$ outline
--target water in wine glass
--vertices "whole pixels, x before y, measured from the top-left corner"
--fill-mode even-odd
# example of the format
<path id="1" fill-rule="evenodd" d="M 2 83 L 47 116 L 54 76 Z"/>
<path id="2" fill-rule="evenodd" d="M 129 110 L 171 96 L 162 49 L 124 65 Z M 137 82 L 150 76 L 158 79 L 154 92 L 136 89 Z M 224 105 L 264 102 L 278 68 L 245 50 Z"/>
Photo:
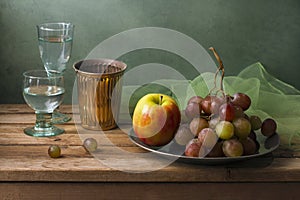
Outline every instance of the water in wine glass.
<path id="1" fill-rule="evenodd" d="M 38 86 L 32 86 L 24 88 L 23 95 L 24 93 L 24 98 L 27 104 L 33 109 L 39 112 L 46 112 L 50 113 L 61 104 L 63 99 L 63 95 L 65 91 L 63 87 L 46 85 Z"/>
<path id="2" fill-rule="evenodd" d="M 72 46 L 72 37 L 68 36 L 49 36 L 47 37 L 39 37 L 39 47 L 40 55 L 46 69 L 49 70 L 56 70 L 62 72 L 66 69 L 66 65 L 68 62 L 70 58 Z"/>
<path id="3" fill-rule="evenodd" d="M 46 70 L 54 70 L 58 71 L 63 74 L 65 70 L 71 54 L 72 44 L 74 29 L 74 24 L 67 22 L 55 22 L 53 23 L 45 23 L 37 25 L 38 37 L 40 56 Z M 67 115 L 60 113 L 57 108 L 53 113 L 52 122 L 60 124 L 68 121 L 72 118 Z"/>
<path id="4" fill-rule="evenodd" d="M 39 137 L 43 137 L 54 136 L 63 133 L 64 131 L 63 129 L 56 127 L 52 125 L 52 114 L 53 110 L 57 108 L 62 102 L 65 90 L 64 87 L 64 79 L 61 73 L 57 71 L 49 70 L 31 70 L 23 73 L 24 78 L 23 87 L 23 96 L 25 101 L 31 108 L 35 110 L 36 117 L 36 121 L 35 126 L 25 128 L 24 131 L 27 135 Z"/>

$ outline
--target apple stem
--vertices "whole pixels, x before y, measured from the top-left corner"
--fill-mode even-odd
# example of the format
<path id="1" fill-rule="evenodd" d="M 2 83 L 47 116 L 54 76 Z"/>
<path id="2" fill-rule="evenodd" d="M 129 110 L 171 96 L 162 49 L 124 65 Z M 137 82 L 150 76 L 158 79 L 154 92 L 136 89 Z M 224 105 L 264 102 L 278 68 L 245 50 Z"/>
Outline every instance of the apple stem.
<path id="1" fill-rule="evenodd" d="M 162 103 L 163 96 L 161 94 L 159 101 L 160 99 L 159 105 L 163 104 Z"/>
<path id="2" fill-rule="evenodd" d="M 223 81 L 225 73 L 225 71 L 223 63 L 220 57 L 216 51 L 213 47 L 210 47 L 209 50 L 211 50 L 213 53 L 215 57 L 219 64 L 219 66 L 216 72 L 215 73 L 214 82 L 214 86 L 210 91 L 209 93 L 211 94 L 212 91 L 217 88 L 216 83 L 217 77 L 220 71 L 221 71 L 220 88 L 216 93 L 218 93 L 220 91 L 222 94 L 224 98 L 225 96 L 225 94 L 223 88 Z"/>

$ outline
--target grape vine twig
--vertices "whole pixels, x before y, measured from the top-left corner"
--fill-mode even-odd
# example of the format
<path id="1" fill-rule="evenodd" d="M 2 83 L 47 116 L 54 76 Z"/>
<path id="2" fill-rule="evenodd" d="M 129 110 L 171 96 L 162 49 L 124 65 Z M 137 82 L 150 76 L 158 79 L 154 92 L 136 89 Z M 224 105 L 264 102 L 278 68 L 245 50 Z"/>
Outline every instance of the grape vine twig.
<path id="1" fill-rule="evenodd" d="M 220 72 L 221 72 L 220 87 L 217 91 L 216 94 L 219 92 L 221 92 L 224 98 L 225 96 L 225 94 L 223 88 L 223 81 L 225 73 L 225 71 L 223 63 L 220 57 L 216 51 L 213 47 L 210 47 L 209 50 L 211 50 L 213 53 L 215 57 L 219 64 L 219 66 L 216 72 L 215 71 L 214 82 L 214 86 L 210 91 L 209 93 L 211 94 L 213 90 L 217 88 L 217 77 Z"/>

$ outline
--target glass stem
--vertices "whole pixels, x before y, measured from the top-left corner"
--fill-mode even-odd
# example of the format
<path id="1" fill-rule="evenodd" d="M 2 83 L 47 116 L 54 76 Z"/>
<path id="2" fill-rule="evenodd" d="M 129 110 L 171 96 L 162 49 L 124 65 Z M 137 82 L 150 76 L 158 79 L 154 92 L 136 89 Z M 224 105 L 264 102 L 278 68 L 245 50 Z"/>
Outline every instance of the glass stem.
<path id="1" fill-rule="evenodd" d="M 35 130 L 43 130 L 52 128 L 52 124 L 51 120 L 52 118 L 52 113 L 36 113 L 36 119 Z"/>
<path id="2" fill-rule="evenodd" d="M 55 110 L 56 112 L 60 112 L 60 106 L 58 106 Z"/>

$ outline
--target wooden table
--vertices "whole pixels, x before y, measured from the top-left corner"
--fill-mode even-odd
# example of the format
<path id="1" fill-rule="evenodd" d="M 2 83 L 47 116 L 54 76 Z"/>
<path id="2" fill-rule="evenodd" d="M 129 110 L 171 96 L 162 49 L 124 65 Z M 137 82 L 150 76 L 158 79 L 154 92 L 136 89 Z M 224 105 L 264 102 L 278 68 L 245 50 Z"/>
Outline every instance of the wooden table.
<path id="1" fill-rule="evenodd" d="M 36 138 L 25 135 L 23 129 L 34 124 L 35 116 L 30 108 L 26 105 L 0 105 L 0 199 L 133 199 L 253 199 L 299 199 L 300 191 L 300 166 L 299 153 L 282 146 L 271 154 L 247 161 L 220 166 L 204 166 L 175 162 L 161 169 L 149 172 L 133 173 L 121 171 L 105 165 L 82 148 L 82 141 L 77 131 L 73 121 L 59 126 L 65 129 L 65 133 L 59 136 L 47 138 Z M 111 140 L 111 145 L 100 143 L 97 153 L 105 159 L 115 160 L 116 165 L 127 167 L 133 164 L 113 151 L 113 145 L 129 152 L 141 153 L 148 153 L 131 142 L 126 134 L 120 128 L 101 133 Z M 58 144 L 62 150 L 62 157 L 57 159 L 50 158 L 46 152 L 50 144 Z M 62 112 L 71 114 L 72 106 L 62 106 Z"/>

